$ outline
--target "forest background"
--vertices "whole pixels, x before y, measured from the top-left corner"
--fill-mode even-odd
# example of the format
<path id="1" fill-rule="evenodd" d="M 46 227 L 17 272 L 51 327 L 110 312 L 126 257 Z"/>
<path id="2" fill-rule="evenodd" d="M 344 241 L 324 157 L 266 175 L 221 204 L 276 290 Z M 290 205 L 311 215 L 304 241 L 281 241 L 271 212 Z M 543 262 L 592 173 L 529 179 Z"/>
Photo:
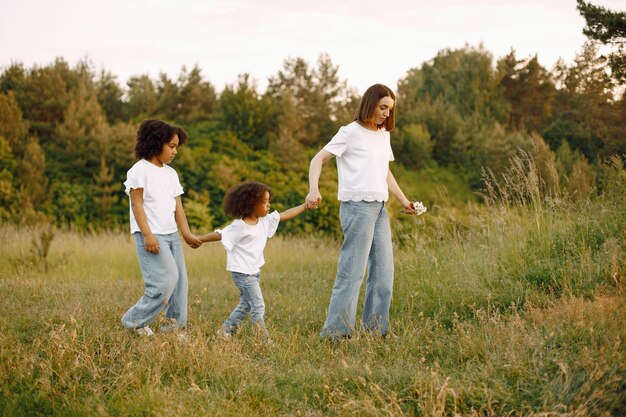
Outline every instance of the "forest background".
<path id="1" fill-rule="evenodd" d="M 122 186 L 127 171 L 134 162 L 134 136 L 140 120 L 157 117 L 184 127 L 191 137 L 188 146 L 183 147 L 172 166 L 178 171 L 185 190 L 184 203 L 192 230 L 205 231 L 228 222 L 220 207 L 226 189 L 243 180 L 260 180 L 275 188 L 275 207 L 279 209 L 302 203 L 308 188 L 308 161 L 342 126 L 350 122 L 360 97 L 347 81 L 337 78 L 338 67 L 323 53 L 314 65 L 301 58 L 287 58 L 262 93 L 248 73 L 240 75 L 237 82 L 219 92 L 205 79 L 200 67 L 182 68 L 176 80 L 163 73 L 155 80 L 146 75 L 132 76 L 123 87 L 112 72 L 96 70 L 87 58 L 72 68 L 62 57 L 45 66 L 26 67 L 16 62 L 0 72 L 0 222 L 28 224 L 48 222 L 82 231 L 125 228 L 128 221 L 128 202 Z M 559 171 L 553 179 L 543 178 L 548 189 L 560 181 L 567 193 L 583 198 L 603 190 L 607 157 L 626 154 L 626 102 L 622 87 L 624 76 L 614 64 L 615 56 L 623 60 L 623 53 L 606 56 L 599 47 L 608 40 L 590 36 L 571 65 L 559 61 L 551 71 L 542 66 L 537 57 L 517 58 L 515 51 L 496 59 L 482 45 L 442 50 L 429 61 L 409 70 L 393 89 L 397 90 L 397 129 L 391 136 L 396 160 L 392 168 L 409 197 L 421 200 L 431 208 L 445 207 L 462 213 L 468 202 L 480 202 L 486 168 L 494 178 L 500 179 L 510 158 L 522 150 L 541 160 L 554 161 Z M 338 237 L 335 169 L 334 165 L 323 175 L 321 187 L 326 200 L 318 216 L 291 221 L 283 231 L 297 234 L 314 231 Z M 618 30 L 617 41 L 625 38 Z"/>

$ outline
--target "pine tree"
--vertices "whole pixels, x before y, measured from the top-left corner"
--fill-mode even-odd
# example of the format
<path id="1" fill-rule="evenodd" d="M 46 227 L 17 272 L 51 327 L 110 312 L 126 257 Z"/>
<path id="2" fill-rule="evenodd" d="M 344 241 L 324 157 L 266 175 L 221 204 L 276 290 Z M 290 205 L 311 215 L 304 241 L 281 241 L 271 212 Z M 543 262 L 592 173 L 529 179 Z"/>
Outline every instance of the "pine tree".
<path id="1" fill-rule="evenodd" d="M 626 84 L 626 55 L 624 50 L 626 43 L 626 12 L 620 11 L 615 11 L 580 0 L 577 0 L 577 7 L 580 13 L 586 19 L 586 26 L 582 31 L 588 38 L 599 42 L 605 45 L 609 44 L 615 49 L 612 53 L 608 55 L 608 61 L 611 68 L 613 78 L 620 84 Z"/>

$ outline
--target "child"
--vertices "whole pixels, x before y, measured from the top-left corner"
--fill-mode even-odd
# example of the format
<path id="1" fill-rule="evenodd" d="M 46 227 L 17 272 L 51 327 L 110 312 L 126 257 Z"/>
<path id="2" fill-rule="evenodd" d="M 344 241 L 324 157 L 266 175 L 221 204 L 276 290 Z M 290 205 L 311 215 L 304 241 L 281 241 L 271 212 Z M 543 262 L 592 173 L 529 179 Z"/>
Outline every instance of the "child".
<path id="1" fill-rule="evenodd" d="M 256 182 L 245 182 L 231 188 L 225 197 L 224 204 L 224 211 L 228 215 L 237 219 L 225 228 L 199 237 L 202 242 L 221 241 L 227 252 L 227 270 L 231 273 L 234 283 L 240 291 L 240 301 L 218 332 L 220 336 L 227 337 L 236 334 L 238 327 L 243 319 L 249 314 L 255 330 L 267 344 L 271 344 L 264 320 L 265 306 L 260 286 L 260 267 L 265 263 L 263 253 L 267 240 L 275 234 L 279 222 L 289 220 L 304 212 L 306 208 L 304 204 L 291 208 L 281 213 L 277 211 L 270 213 L 270 202 L 273 196 L 273 192 L 267 185 Z"/>
<path id="2" fill-rule="evenodd" d="M 122 324 L 142 336 L 150 336 L 154 334 L 149 326 L 163 309 L 166 308 L 166 317 L 170 319 L 170 323 L 161 327 L 161 331 L 181 330 L 187 323 L 187 303 L 188 287 L 187 276 L 182 247 L 178 233 L 179 227 L 185 241 L 193 248 L 199 247 L 202 242 L 194 235 L 190 231 L 180 196 L 183 192 L 176 170 L 168 166 L 176 156 L 178 147 L 186 143 L 188 137 L 183 128 L 172 126 L 159 120 L 144 120 L 138 130 L 135 149 L 136 158 L 140 158 L 127 173 L 127 180 L 124 184 L 130 199 L 130 228 L 135 240 L 139 263 L 145 286 L 145 294 L 122 316 Z"/>

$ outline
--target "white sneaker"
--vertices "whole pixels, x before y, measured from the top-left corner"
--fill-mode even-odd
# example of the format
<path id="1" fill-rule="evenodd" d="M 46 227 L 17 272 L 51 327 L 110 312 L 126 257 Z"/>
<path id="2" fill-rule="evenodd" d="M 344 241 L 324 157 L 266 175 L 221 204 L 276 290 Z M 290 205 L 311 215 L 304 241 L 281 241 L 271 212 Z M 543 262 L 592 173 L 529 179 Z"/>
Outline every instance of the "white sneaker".
<path id="1" fill-rule="evenodd" d="M 184 343 L 188 342 L 188 338 L 183 332 L 179 332 L 177 335 L 177 338 L 179 342 Z"/>
<path id="2" fill-rule="evenodd" d="M 149 326 L 145 326 L 143 327 L 134 329 L 135 333 L 139 335 L 139 336 L 146 337 L 154 336 L 154 332 L 152 330 Z"/>
<path id="3" fill-rule="evenodd" d="M 221 327 L 217 330 L 216 335 L 220 338 L 225 339 L 227 340 L 231 338 L 232 336 L 231 332 L 226 331 L 223 327 Z"/>

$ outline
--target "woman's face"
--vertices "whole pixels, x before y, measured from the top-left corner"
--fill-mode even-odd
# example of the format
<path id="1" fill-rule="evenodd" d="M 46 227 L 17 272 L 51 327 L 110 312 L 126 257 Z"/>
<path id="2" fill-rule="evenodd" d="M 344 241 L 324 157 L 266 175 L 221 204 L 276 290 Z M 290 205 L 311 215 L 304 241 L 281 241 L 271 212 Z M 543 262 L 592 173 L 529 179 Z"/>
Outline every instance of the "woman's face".
<path id="1" fill-rule="evenodd" d="M 385 120 L 389 117 L 395 103 L 391 97 L 387 96 L 379 100 L 378 104 L 375 108 L 373 113 L 369 120 L 369 122 L 376 126 L 379 126 L 383 124 Z"/>

